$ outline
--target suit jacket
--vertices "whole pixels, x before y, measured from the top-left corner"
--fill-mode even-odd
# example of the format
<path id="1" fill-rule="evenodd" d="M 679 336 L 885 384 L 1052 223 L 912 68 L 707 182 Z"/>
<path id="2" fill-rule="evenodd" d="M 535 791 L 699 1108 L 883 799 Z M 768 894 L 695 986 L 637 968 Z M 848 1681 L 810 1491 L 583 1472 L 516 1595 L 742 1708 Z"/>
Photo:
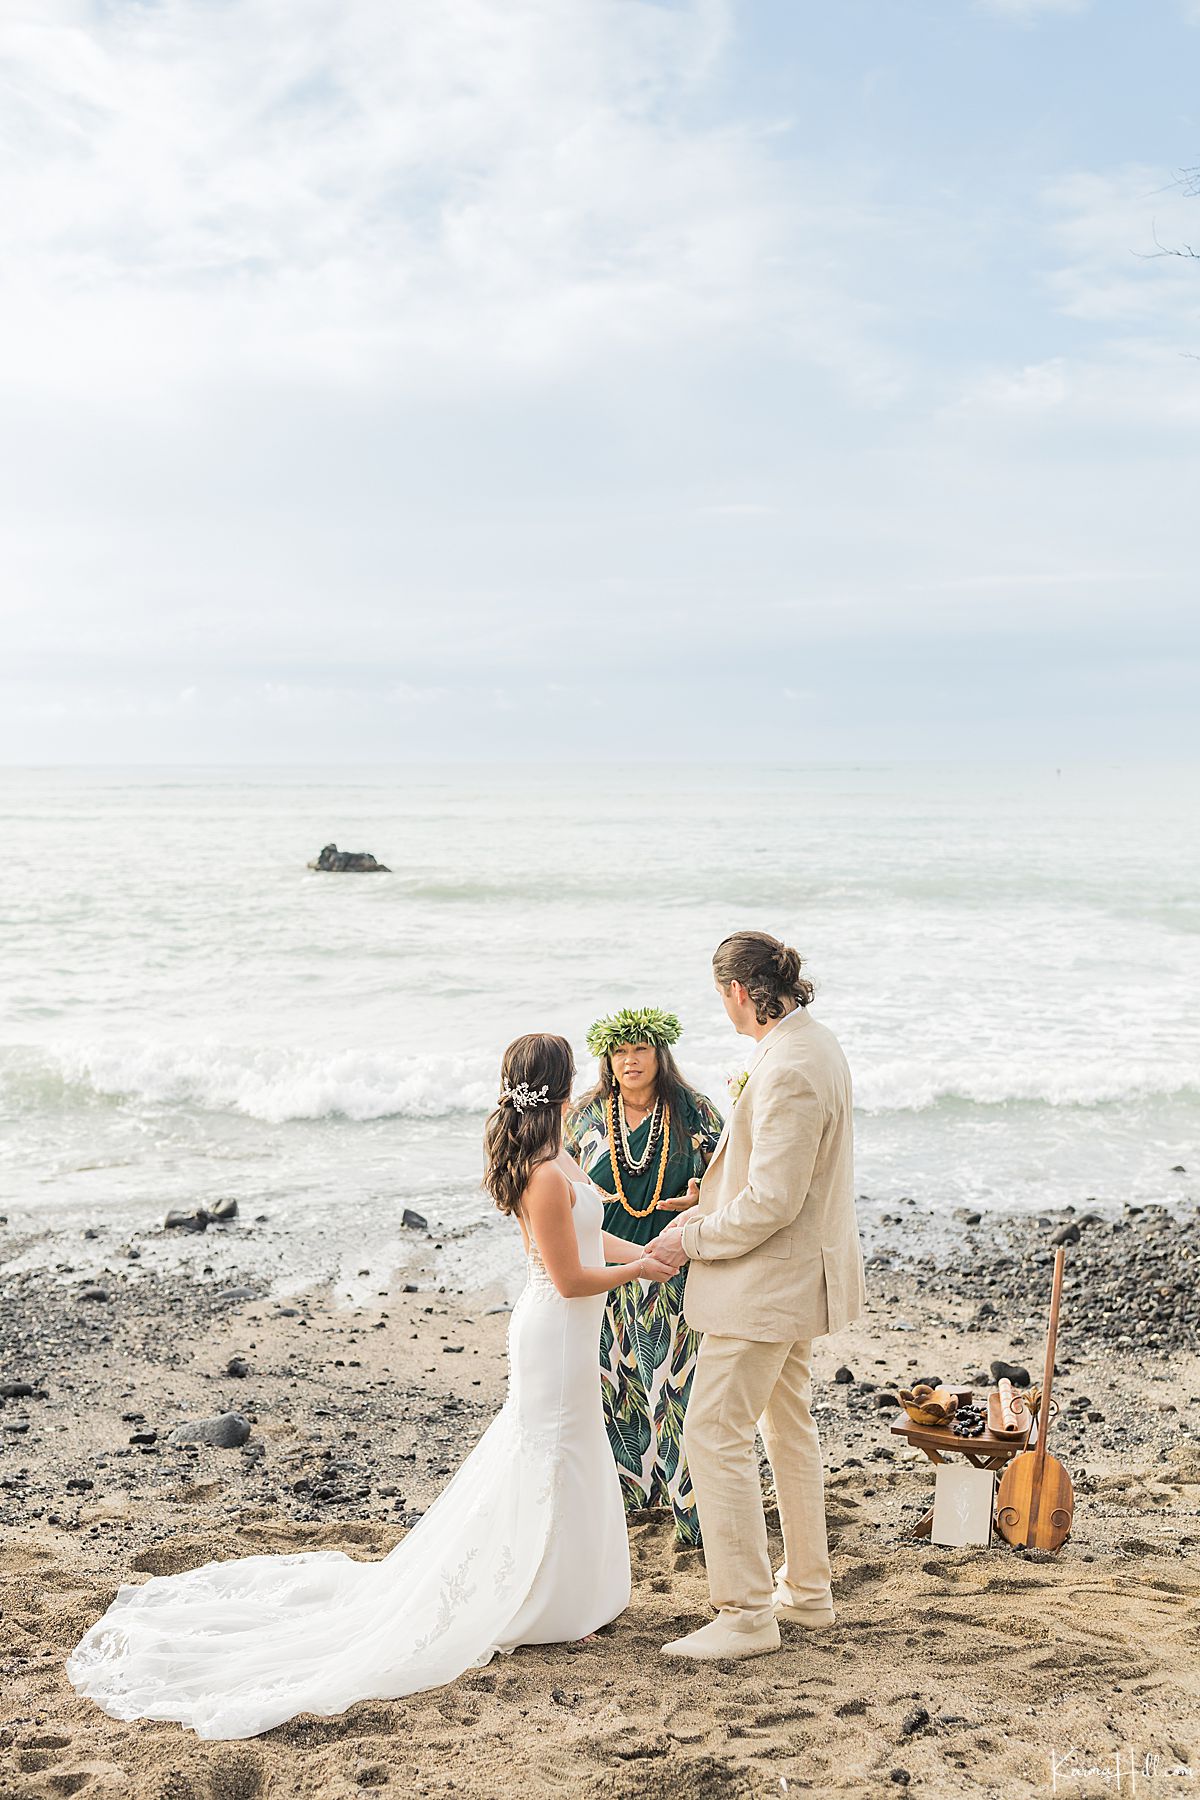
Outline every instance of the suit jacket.
<path id="1" fill-rule="evenodd" d="M 862 1314 L 867 1300 L 853 1189 L 852 1093 L 849 1069 L 835 1036 L 801 1007 L 780 1021 L 760 1043 L 742 1093 L 734 1103 L 700 1188 L 700 1216 L 683 1226 L 683 1246 L 689 1257 L 684 1310 L 687 1323 L 698 1331 L 765 1342 L 791 1342 L 837 1331 Z"/>

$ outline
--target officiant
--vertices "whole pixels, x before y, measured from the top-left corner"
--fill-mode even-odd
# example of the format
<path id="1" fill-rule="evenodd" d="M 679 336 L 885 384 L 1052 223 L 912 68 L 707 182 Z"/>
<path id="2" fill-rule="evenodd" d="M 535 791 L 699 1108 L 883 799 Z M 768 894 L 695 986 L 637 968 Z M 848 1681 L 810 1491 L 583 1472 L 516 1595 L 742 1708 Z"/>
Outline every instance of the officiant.
<path id="1" fill-rule="evenodd" d="M 564 1143 L 588 1176 L 608 1196 L 603 1229 L 632 1242 L 649 1243 L 670 1220 L 670 1214 L 694 1203 L 687 1186 L 705 1172 L 723 1125 L 713 1103 L 684 1080 L 671 1051 L 682 1031 L 675 1015 L 648 1007 L 624 1010 L 594 1023 L 587 1035 L 587 1046 L 600 1063 L 596 1087 L 568 1114 Z M 672 1508 L 678 1545 L 699 1546 L 700 1530 L 684 1453 L 682 1427 L 700 1340 L 682 1317 L 686 1269 L 660 1285 L 635 1281 L 610 1291 L 601 1333 L 600 1354 L 605 1422 L 628 1510 L 661 1505 Z"/>

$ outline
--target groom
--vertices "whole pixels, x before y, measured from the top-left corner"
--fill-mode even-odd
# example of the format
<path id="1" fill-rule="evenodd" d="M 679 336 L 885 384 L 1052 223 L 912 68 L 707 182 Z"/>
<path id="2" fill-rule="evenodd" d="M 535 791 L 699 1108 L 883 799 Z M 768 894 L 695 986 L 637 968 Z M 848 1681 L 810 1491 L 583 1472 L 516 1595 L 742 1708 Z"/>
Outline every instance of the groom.
<path id="1" fill-rule="evenodd" d="M 821 1449 L 811 1409 L 811 1340 L 849 1324 L 865 1310 L 864 1275 L 853 1196 L 851 1080 L 834 1034 L 807 1014 L 812 992 L 795 951 L 762 932 L 740 932 L 722 942 L 713 959 L 714 977 L 736 1031 L 758 1043 L 699 1191 L 699 1205 L 661 1233 L 653 1248 L 675 1264 L 690 1258 L 684 1308 L 687 1323 L 704 1335 L 684 1423 L 684 1441 L 701 1527 L 715 1620 L 663 1648 L 665 1655 L 697 1659 L 750 1657 L 780 1648 L 780 1619 L 816 1628 L 834 1622 L 825 1520 Z M 775 1481 L 785 1554 L 777 1579 L 772 1577 L 755 1442 L 759 1424 Z"/>

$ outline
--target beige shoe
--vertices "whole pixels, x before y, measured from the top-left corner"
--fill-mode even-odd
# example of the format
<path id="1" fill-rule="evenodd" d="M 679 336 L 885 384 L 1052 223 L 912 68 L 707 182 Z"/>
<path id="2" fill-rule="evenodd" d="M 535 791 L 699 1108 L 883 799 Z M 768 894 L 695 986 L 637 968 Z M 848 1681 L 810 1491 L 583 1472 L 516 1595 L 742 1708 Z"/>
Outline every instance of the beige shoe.
<path id="1" fill-rule="evenodd" d="M 780 1621 L 799 1624 L 811 1628 L 820 1628 L 832 1625 L 836 1619 L 833 1607 L 799 1607 L 784 1599 L 782 1593 L 777 1589 L 774 1596 L 773 1605 L 776 1621 Z"/>
<path id="2" fill-rule="evenodd" d="M 737 1629 L 730 1625 L 721 1614 L 716 1619 L 685 1637 L 664 1645 L 661 1653 L 667 1656 L 698 1660 L 742 1659 L 777 1651 L 781 1644 L 778 1624 L 774 1619 L 758 1627 L 748 1630 Z"/>

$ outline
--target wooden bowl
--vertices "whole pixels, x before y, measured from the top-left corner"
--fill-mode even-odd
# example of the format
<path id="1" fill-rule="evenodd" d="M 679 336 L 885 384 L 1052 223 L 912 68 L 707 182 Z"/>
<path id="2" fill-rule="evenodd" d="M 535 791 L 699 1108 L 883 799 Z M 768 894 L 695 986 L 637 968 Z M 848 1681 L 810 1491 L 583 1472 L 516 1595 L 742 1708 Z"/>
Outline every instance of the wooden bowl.
<path id="1" fill-rule="evenodd" d="M 958 1409 L 958 1397 L 947 1389 L 935 1389 L 920 1385 L 912 1390 L 899 1390 L 899 1399 L 908 1417 L 915 1423 L 925 1426 L 948 1426 L 952 1421 Z"/>

